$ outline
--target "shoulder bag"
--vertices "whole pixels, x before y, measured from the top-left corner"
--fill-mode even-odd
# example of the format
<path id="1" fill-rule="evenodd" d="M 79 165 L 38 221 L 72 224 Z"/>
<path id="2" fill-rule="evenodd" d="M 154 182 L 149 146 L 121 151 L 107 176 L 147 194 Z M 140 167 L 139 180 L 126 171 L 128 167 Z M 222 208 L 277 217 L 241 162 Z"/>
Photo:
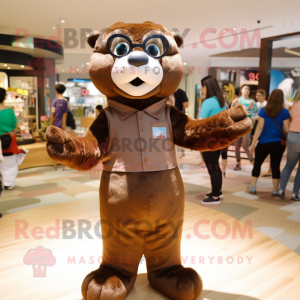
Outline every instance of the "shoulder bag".
<path id="1" fill-rule="evenodd" d="M 272 119 L 273 121 L 277 127 L 280 131 L 282 135 L 282 138 L 281 143 L 284 147 L 286 144 L 287 138 L 287 134 L 279 125 L 273 117 Z"/>

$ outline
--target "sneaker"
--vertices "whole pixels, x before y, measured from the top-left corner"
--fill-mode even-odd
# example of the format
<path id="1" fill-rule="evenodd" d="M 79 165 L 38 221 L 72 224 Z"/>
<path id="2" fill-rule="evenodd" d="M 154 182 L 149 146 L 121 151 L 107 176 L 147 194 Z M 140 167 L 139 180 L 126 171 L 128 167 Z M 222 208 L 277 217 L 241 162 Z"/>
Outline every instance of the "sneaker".
<path id="1" fill-rule="evenodd" d="M 242 170 L 240 165 L 238 163 L 235 168 L 232 170 L 237 170 L 235 171 L 239 170 Z"/>
<path id="2" fill-rule="evenodd" d="M 12 190 L 14 188 L 12 187 L 4 186 L 5 190 Z"/>
<path id="3" fill-rule="evenodd" d="M 249 193 L 254 194 L 256 194 L 256 188 L 251 186 L 251 184 L 248 184 L 247 187 L 247 191 L 248 189 Z"/>
<path id="4" fill-rule="evenodd" d="M 272 195 L 274 197 L 281 197 L 279 193 L 279 190 L 273 190 Z"/>
<path id="5" fill-rule="evenodd" d="M 210 197 L 206 199 L 201 201 L 201 203 L 208 205 L 216 205 L 221 203 L 220 198 L 216 199 L 212 198 L 214 197 Z"/>
<path id="6" fill-rule="evenodd" d="M 205 196 L 208 198 L 213 196 L 212 193 L 213 192 L 206 194 Z M 224 197 L 222 193 L 223 192 L 220 192 L 219 197 L 219 198 L 223 198 Z"/>
<path id="7" fill-rule="evenodd" d="M 280 188 L 278 192 L 279 196 L 280 197 L 282 198 L 280 199 L 285 199 L 285 191 L 284 191 L 281 189 Z"/>
<path id="8" fill-rule="evenodd" d="M 299 195 L 294 193 L 293 192 L 291 199 L 291 200 L 296 201 L 300 201 Z"/>

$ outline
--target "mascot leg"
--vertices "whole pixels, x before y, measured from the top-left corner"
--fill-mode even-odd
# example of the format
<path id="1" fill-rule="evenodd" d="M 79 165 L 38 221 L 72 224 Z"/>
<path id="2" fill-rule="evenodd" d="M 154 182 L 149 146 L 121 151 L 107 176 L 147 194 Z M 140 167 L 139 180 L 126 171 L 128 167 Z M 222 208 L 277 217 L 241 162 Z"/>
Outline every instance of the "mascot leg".
<path id="1" fill-rule="evenodd" d="M 123 270 L 119 270 L 111 266 L 101 264 L 100 268 L 94 271 L 87 275 L 82 284 L 82 295 L 84 300 L 123 300 L 132 288 L 136 279 L 136 271 L 134 274 Z"/>
<path id="2" fill-rule="evenodd" d="M 138 220 L 142 219 L 143 206 L 135 195 L 129 196 L 130 191 L 134 193 L 135 188 L 128 186 L 128 174 L 124 173 L 115 173 L 103 171 L 101 176 L 100 196 L 101 231 L 103 242 L 103 250 L 102 263 L 99 269 L 92 272 L 84 279 L 82 286 L 82 293 L 84 300 L 121 300 L 125 298 L 132 288 L 136 279 L 138 267 L 143 254 L 144 242 L 144 237 L 140 237 L 136 229 L 136 224 Z M 133 174 L 138 178 L 138 173 Z"/>
<path id="3" fill-rule="evenodd" d="M 172 266 L 164 268 L 154 271 L 148 271 L 148 279 L 151 285 L 156 289 L 165 295 L 175 300 L 192 300 L 197 299 L 200 295 L 202 291 L 202 282 L 200 277 L 194 269 L 190 268 L 186 268 L 181 265 L 172 265 Z"/>
<path id="4" fill-rule="evenodd" d="M 193 300 L 200 296 L 202 289 L 202 283 L 201 278 L 195 270 L 191 268 L 186 268 L 181 265 L 181 258 L 180 249 L 184 211 L 184 189 L 179 170 L 177 168 L 172 170 L 172 174 L 169 174 L 169 182 L 163 182 L 167 191 L 167 195 L 162 193 L 161 197 L 156 198 L 152 206 L 157 210 L 153 213 L 151 223 L 156 223 L 157 225 L 152 235 L 148 235 L 145 241 L 145 257 L 147 262 L 148 280 L 153 287 L 165 295 L 176 300 Z"/>

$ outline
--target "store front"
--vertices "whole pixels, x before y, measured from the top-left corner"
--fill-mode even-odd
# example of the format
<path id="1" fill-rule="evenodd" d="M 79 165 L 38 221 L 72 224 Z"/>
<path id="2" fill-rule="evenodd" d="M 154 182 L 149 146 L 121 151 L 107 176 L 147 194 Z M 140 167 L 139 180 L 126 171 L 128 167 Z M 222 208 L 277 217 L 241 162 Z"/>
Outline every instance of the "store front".
<path id="1" fill-rule="evenodd" d="M 96 107 L 100 105 L 104 108 L 107 106 L 107 97 L 98 90 L 96 88 L 90 79 L 78 78 L 68 78 L 68 82 L 58 82 L 64 84 L 67 88 L 64 95 L 69 101 L 72 114 L 75 120 L 76 126 L 75 132 L 81 136 L 90 126 L 95 119 L 97 114 Z"/>
<path id="2" fill-rule="evenodd" d="M 55 99 L 55 85 L 56 71 L 55 64 L 59 62 L 63 59 L 63 50 L 62 46 L 54 41 L 42 40 L 40 38 L 28 37 L 27 38 L 9 35 L 0 34 L 0 87 L 6 89 L 7 95 L 3 104 L 13 109 L 17 119 L 17 127 L 15 130 L 17 137 L 18 146 L 30 151 L 19 169 L 52 164 L 52 160 L 48 156 L 46 150 L 46 141 L 44 140 L 45 124 L 50 116 L 51 100 Z M 39 161 L 35 160 L 39 154 Z"/>

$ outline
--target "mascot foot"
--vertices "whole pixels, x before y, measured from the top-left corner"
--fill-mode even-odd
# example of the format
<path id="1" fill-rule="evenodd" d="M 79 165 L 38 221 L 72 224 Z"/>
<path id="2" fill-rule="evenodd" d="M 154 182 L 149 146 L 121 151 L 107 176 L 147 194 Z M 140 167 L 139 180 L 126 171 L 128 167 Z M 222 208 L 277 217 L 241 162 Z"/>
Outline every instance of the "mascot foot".
<path id="1" fill-rule="evenodd" d="M 94 271 L 87 275 L 82 284 L 82 295 L 84 300 L 122 300 L 125 298 L 132 288 L 136 279 L 137 275 L 128 272 L 115 269 L 109 266 L 102 265 L 100 268 Z"/>
<path id="2" fill-rule="evenodd" d="M 190 268 L 185 268 L 181 265 L 176 265 L 170 267 L 159 270 L 152 272 L 148 272 L 148 279 L 151 285 L 156 289 L 165 295 L 175 300 L 193 300 L 197 298 L 201 294 L 202 290 L 202 281 L 199 275 L 194 269 Z"/>

